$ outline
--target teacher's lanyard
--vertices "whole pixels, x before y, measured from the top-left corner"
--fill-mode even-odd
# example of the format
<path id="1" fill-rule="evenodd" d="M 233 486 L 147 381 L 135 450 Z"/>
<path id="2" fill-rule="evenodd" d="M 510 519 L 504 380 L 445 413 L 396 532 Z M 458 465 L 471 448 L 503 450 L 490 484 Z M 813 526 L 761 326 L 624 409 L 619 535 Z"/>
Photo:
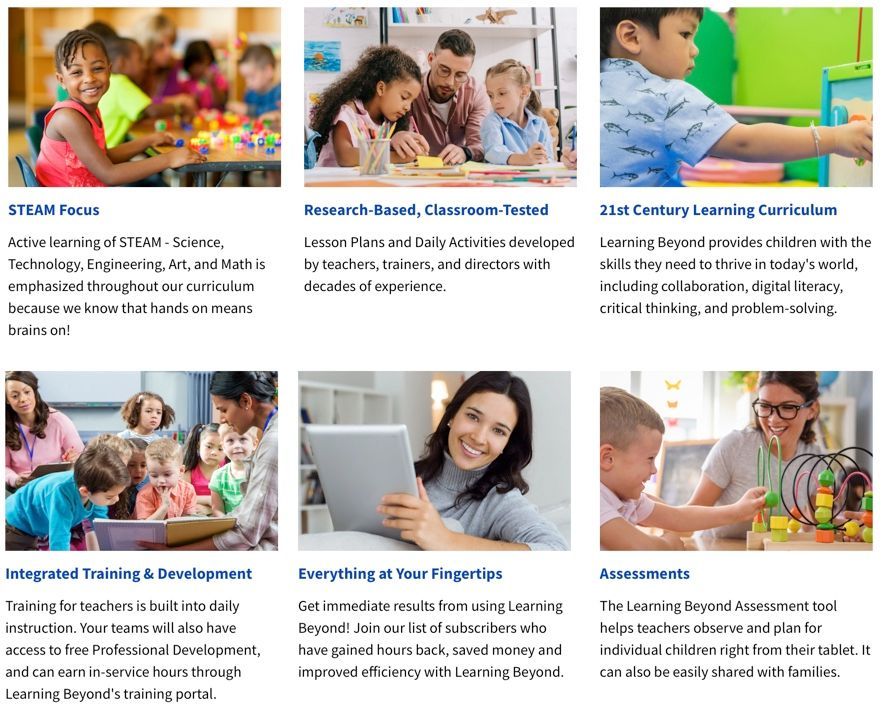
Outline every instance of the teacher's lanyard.
<path id="1" fill-rule="evenodd" d="M 274 410 L 269 414 L 267 419 L 262 429 L 262 433 L 265 433 L 272 419 L 276 414 L 278 410 L 278 407 L 274 407 Z"/>
<path id="2" fill-rule="evenodd" d="M 18 426 L 20 433 L 25 445 L 27 452 L 29 456 L 30 464 L 30 470 L 33 471 L 33 460 L 35 449 L 37 437 L 38 436 L 34 435 L 34 444 L 33 448 L 28 442 L 27 437 L 21 424 L 19 422 Z"/>

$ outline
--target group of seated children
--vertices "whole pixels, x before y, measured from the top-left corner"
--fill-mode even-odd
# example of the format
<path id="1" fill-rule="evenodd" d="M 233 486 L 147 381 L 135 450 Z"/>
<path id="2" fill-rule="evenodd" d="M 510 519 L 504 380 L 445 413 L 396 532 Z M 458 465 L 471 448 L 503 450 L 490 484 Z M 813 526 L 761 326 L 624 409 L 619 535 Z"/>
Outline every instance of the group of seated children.
<path id="1" fill-rule="evenodd" d="M 99 22 L 68 33 L 55 48 L 56 77 L 59 84 L 59 98 L 44 119 L 44 131 L 34 172 L 42 186 L 70 186 L 163 185 L 157 174 L 167 169 L 207 161 L 205 156 L 185 145 L 152 157 L 140 158 L 148 148 L 176 144 L 173 136 L 163 130 L 126 141 L 131 126 L 144 119 L 188 120 L 200 109 L 226 110 L 280 127 L 281 88 L 276 79 L 276 59 L 270 47 L 259 43 L 246 47 L 237 66 L 247 88 L 242 102 L 228 102 L 228 81 L 216 63 L 213 47 L 203 39 L 189 42 L 180 61 L 174 59 L 172 49 L 176 36 L 176 26 L 163 14 L 145 18 L 135 29 L 135 38 L 118 36 L 110 26 Z"/>
<path id="2" fill-rule="evenodd" d="M 358 143 L 362 136 L 378 134 L 384 126 L 392 124 L 395 130 L 415 134 L 411 144 L 419 155 L 429 154 L 429 143 L 416 130 L 416 124 L 410 114 L 411 107 L 423 88 L 422 74 L 416 61 L 397 47 L 385 45 L 369 48 L 362 54 L 356 67 L 321 94 L 311 116 L 311 126 L 318 134 L 317 143 L 321 148 L 316 166 L 357 166 L 359 162 Z M 530 71 L 517 60 L 507 59 L 487 70 L 485 87 L 493 110 L 483 119 L 480 129 L 485 161 L 496 164 L 529 166 L 556 161 L 549 124 L 541 115 L 542 108 L 538 92 L 533 88 Z M 391 162 L 409 163 L 414 157 L 392 150 Z M 564 160 L 569 165 L 575 166 L 575 160 Z"/>
<path id="3" fill-rule="evenodd" d="M 257 430 L 253 428 L 243 435 L 227 424 L 197 424 L 190 431 L 183 448 L 175 439 L 160 436 L 158 430 L 167 427 L 174 419 L 174 411 L 156 394 L 145 391 L 131 397 L 122 407 L 121 415 L 128 428 L 118 434 L 101 434 L 91 439 L 70 470 L 51 473 L 26 482 L 6 499 L 6 550 L 48 549 L 52 550 L 99 549 L 91 524 L 92 519 L 107 518 L 126 520 L 164 520 L 190 515 L 223 517 L 233 511 L 242 501 L 249 460 L 257 445 Z"/>

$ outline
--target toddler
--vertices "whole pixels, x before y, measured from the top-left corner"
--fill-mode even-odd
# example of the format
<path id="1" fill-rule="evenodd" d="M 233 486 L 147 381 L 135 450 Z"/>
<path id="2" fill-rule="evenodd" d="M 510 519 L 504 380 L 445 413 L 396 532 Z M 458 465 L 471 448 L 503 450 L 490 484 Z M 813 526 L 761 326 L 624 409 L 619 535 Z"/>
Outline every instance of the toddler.
<path id="1" fill-rule="evenodd" d="M 41 538 L 46 538 L 50 550 L 68 551 L 71 547 L 72 530 L 90 519 L 107 517 L 107 507 L 117 502 L 128 481 L 126 466 L 116 451 L 105 444 L 95 443 L 86 448 L 76 460 L 73 470 L 49 474 L 28 483 L 6 499 L 6 551 L 36 549 Z M 91 549 L 98 549 L 93 531 L 86 534 L 87 547 Z"/>
<path id="2" fill-rule="evenodd" d="M 45 118 L 43 136 L 35 170 L 38 181 L 44 186 L 104 186 L 131 183 L 167 169 L 205 160 L 203 156 L 184 147 L 140 161 L 128 161 L 152 146 L 173 144 L 173 137 L 164 133 L 156 133 L 107 149 L 99 102 L 108 90 L 110 79 L 110 61 L 103 43 L 96 35 L 82 30 L 76 30 L 67 34 L 58 44 L 55 51 L 56 78 L 68 94 L 68 99 L 56 102 Z"/>
<path id="3" fill-rule="evenodd" d="M 396 47 L 386 45 L 369 48 L 362 54 L 356 67 L 325 90 L 321 95 L 311 115 L 311 128 L 320 134 L 316 144 L 321 146 L 317 167 L 336 166 L 352 167 L 359 164 L 358 142 L 361 134 L 377 133 L 386 122 L 395 123 L 395 128 L 406 131 L 409 123 L 408 113 L 414 100 L 422 89 L 420 69 L 413 59 Z M 391 142 L 393 162 L 409 162 L 412 158 L 399 153 L 396 148 L 396 138 L 403 134 L 393 135 Z M 408 139 L 415 138 L 421 146 L 423 155 L 428 153 L 428 144 L 423 136 L 408 132 Z"/>
<path id="4" fill-rule="evenodd" d="M 209 486 L 211 480 L 224 458 L 223 450 L 217 424 L 197 424 L 190 431 L 185 442 L 183 460 L 183 479 L 192 485 L 197 497 L 199 514 L 211 514 L 212 502 Z"/>
<path id="5" fill-rule="evenodd" d="M 485 161 L 496 164 L 527 166 L 549 162 L 554 160 L 550 130 L 546 121 L 539 114 L 542 108 L 538 93 L 532 89 L 529 70 L 516 60 L 508 59 L 490 68 L 486 75 L 486 89 L 493 110 L 483 121 L 480 132 L 485 154 Z"/>
<path id="6" fill-rule="evenodd" d="M 175 412 L 170 406 L 166 405 L 160 396 L 147 390 L 131 396 L 122 406 L 120 413 L 127 427 L 128 428 L 117 435 L 124 439 L 141 439 L 148 444 L 163 437 L 156 432 L 171 425 L 175 418 Z"/>
<path id="7" fill-rule="evenodd" d="M 218 431 L 224 452 L 231 462 L 218 469 L 212 477 L 210 483 L 212 514 L 217 517 L 222 517 L 229 513 L 239 505 L 244 495 L 242 488 L 247 476 L 247 464 L 257 444 L 257 429 L 253 427 L 244 433 L 240 433 L 229 424 L 221 424 Z"/>
<path id="8" fill-rule="evenodd" d="M 135 506 L 135 518 L 141 520 L 160 520 L 198 514 L 196 496 L 192 486 L 181 478 L 181 447 L 172 439 L 164 438 L 150 443 L 145 450 L 147 470 L 149 485 L 143 488 L 138 494 Z"/>
<path id="9" fill-rule="evenodd" d="M 749 520 L 764 506 L 766 489 L 759 486 L 748 490 L 738 502 L 717 507 L 669 506 L 644 494 L 644 485 L 656 471 L 655 459 L 660 449 L 665 426 L 659 414 L 644 401 L 618 388 L 602 387 L 600 397 L 600 533 L 601 548 L 609 550 L 660 550 L 683 549 L 682 541 L 674 532 L 689 532 Z M 661 528 L 667 531 L 660 537 L 650 536 L 633 525 Z"/>
<path id="10" fill-rule="evenodd" d="M 280 120 L 281 100 L 281 83 L 276 80 L 276 59 L 271 48 L 263 44 L 249 45 L 238 62 L 238 70 L 244 81 L 246 90 L 243 102 L 232 102 L 228 104 L 228 109 L 241 115 L 247 115 L 261 120 L 269 119 L 276 123 Z"/>
<path id="11" fill-rule="evenodd" d="M 601 186 L 679 186 L 678 172 L 681 161 L 693 166 L 707 155 L 752 162 L 783 162 L 832 154 L 872 160 L 872 121 L 857 121 L 834 127 L 795 127 L 771 123 L 741 124 L 696 88 L 683 81 L 694 68 L 698 50 L 693 42 L 703 15 L 702 8 L 601 8 L 600 153 Z"/>

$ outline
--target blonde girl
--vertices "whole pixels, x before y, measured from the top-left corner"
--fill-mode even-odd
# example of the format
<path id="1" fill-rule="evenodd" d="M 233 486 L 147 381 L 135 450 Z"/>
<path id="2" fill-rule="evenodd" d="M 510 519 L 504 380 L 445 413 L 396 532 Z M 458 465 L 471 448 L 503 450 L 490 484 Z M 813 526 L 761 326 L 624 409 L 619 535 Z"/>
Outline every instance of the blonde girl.
<path id="1" fill-rule="evenodd" d="M 486 88 L 493 110 L 482 123 L 480 133 L 485 152 L 485 160 L 490 163 L 520 166 L 529 166 L 555 161 L 549 125 L 540 115 L 542 107 L 538 94 L 532 87 L 529 70 L 518 61 L 510 59 L 499 63 L 489 69 L 485 78 Z"/>

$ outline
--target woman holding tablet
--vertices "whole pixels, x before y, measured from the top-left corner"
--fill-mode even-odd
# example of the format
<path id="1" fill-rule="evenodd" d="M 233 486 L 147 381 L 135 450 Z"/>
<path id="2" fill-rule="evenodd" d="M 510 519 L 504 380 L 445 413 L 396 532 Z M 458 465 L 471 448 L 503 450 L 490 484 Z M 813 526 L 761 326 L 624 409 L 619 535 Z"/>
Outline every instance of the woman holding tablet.
<path id="1" fill-rule="evenodd" d="M 401 531 L 401 539 L 413 542 L 425 550 L 567 550 L 567 543 L 553 524 L 544 518 L 523 496 L 530 488 L 520 473 L 532 459 L 532 412 L 529 392 L 523 380 L 506 372 L 478 372 L 463 383 L 449 403 L 437 428 L 427 439 L 424 456 L 415 464 L 419 497 L 401 493 L 384 496 L 377 511 L 385 516 L 384 525 Z M 464 533 L 448 530 L 441 517 L 459 520 Z"/>
<path id="2" fill-rule="evenodd" d="M 13 491 L 22 485 L 36 468 L 44 464 L 75 461 L 85 447 L 72 421 L 64 414 L 48 406 L 39 393 L 37 377 L 31 371 L 7 371 L 5 377 L 6 411 L 5 415 L 6 457 L 6 486 Z"/>

